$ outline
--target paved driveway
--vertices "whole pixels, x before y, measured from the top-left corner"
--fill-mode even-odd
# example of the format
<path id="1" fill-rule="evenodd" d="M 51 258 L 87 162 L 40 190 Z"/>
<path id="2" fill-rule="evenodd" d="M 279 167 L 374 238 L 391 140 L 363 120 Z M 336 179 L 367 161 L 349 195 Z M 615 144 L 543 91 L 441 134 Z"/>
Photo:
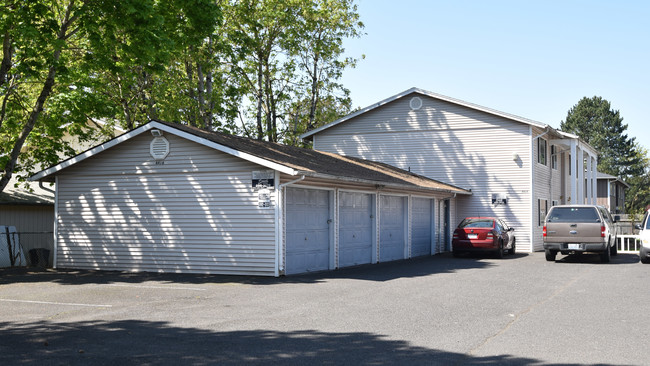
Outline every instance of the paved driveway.
<path id="1" fill-rule="evenodd" d="M 542 252 L 499 260 L 474 257 L 457 259 L 446 255 L 303 276 L 274 278 L 108 273 L 76 271 L 21 272 L 0 270 L 0 365 L 83 365 L 274 364 L 425 365 L 580 364 L 647 365 L 650 336 L 650 266 L 639 264 L 637 255 L 621 254 L 605 265 L 598 263 L 598 256 L 585 255 L 579 259 L 560 257 L 557 263 L 547 263 Z"/>

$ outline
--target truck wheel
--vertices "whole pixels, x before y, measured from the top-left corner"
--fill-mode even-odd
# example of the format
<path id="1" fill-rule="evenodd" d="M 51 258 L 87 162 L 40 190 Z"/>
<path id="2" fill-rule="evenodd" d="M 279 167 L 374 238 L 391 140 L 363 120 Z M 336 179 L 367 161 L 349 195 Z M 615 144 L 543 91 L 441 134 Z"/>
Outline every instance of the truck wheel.
<path id="1" fill-rule="evenodd" d="M 609 246 L 606 249 L 600 253 L 600 258 L 602 263 L 609 263 L 611 258 L 611 250 Z"/>
<path id="2" fill-rule="evenodd" d="M 610 255 L 612 256 L 616 256 L 618 253 L 616 239 L 614 242 L 614 245 L 610 246 Z"/>
<path id="3" fill-rule="evenodd" d="M 547 261 L 555 261 L 557 253 L 557 251 L 549 250 L 551 249 L 546 249 L 545 252 L 545 256 Z"/>

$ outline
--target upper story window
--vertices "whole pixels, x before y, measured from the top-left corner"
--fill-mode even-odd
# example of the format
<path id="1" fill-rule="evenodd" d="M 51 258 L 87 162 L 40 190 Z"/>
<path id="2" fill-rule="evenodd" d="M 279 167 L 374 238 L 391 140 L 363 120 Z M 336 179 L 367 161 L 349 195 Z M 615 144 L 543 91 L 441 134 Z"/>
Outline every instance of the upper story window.
<path id="1" fill-rule="evenodd" d="M 547 141 L 539 137 L 538 142 L 538 163 L 545 165 L 547 165 Z"/>
<path id="2" fill-rule="evenodd" d="M 555 145 L 551 145 L 551 165 L 552 169 L 557 170 L 557 150 Z"/>

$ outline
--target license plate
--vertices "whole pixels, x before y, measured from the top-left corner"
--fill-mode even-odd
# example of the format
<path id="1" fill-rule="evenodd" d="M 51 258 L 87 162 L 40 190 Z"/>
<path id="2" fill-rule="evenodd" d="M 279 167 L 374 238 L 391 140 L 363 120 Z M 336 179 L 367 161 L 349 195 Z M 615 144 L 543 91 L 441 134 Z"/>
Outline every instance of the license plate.
<path id="1" fill-rule="evenodd" d="M 579 250 L 581 249 L 581 245 L 579 244 L 568 244 L 568 249 L 571 250 Z"/>
<path id="2" fill-rule="evenodd" d="M 478 234 L 469 234 L 467 235 L 468 239 L 476 239 L 478 238 Z"/>

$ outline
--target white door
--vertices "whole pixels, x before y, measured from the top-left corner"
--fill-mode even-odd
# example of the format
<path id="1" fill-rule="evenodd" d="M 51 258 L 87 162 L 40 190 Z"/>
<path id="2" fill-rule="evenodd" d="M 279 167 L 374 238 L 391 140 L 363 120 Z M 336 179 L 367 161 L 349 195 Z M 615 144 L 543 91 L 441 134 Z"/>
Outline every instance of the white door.
<path id="1" fill-rule="evenodd" d="M 341 192 L 339 198 L 339 267 L 343 267 L 371 263 L 372 259 L 373 239 L 373 207 L 374 195 L 361 193 Z"/>
<path id="2" fill-rule="evenodd" d="M 330 222 L 329 191 L 297 188 L 287 188 L 286 198 L 286 274 L 292 274 L 329 269 L 330 247 Z"/>
<path id="3" fill-rule="evenodd" d="M 405 208 L 405 197 L 381 195 L 380 200 L 380 238 L 379 261 L 383 262 L 401 259 L 405 258 L 406 239 L 405 234 L 406 215 Z"/>
<path id="4" fill-rule="evenodd" d="M 411 250 L 411 257 L 428 255 L 432 254 L 432 209 L 433 207 L 431 199 L 425 198 L 414 198 L 412 199 Z"/>

